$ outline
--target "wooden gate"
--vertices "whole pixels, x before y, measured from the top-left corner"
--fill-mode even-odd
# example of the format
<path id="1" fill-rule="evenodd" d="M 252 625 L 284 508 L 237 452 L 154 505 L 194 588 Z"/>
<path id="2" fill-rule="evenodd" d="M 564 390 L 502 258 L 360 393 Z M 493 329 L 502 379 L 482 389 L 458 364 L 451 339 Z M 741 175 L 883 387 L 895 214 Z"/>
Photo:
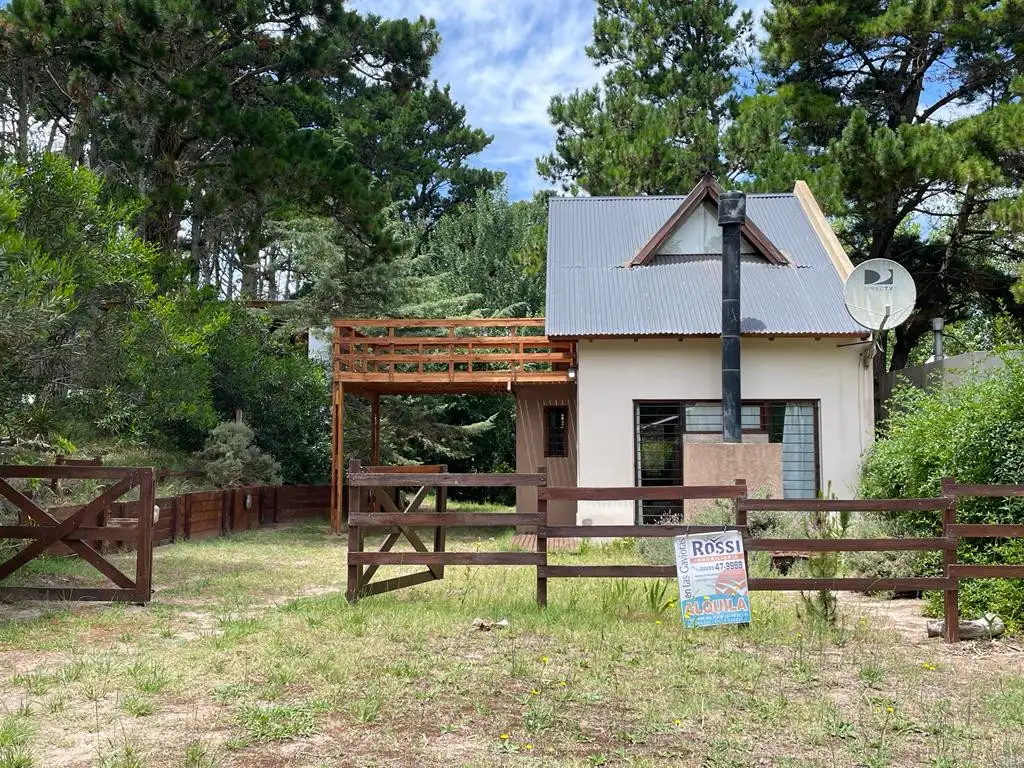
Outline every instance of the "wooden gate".
<path id="1" fill-rule="evenodd" d="M 347 596 L 350 601 L 444 578 L 444 565 L 538 565 L 542 557 L 533 553 L 505 552 L 445 552 L 445 532 L 447 527 L 482 526 L 502 527 L 523 524 L 537 526 L 542 520 L 535 514 L 477 513 L 452 514 L 447 512 L 447 489 L 454 486 L 495 487 L 538 486 L 544 484 L 544 474 L 456 474 L 444 472 L 442 466 L 398 467 L 362 467 L 359 460 L 352 460 L 349 467 L 348 572 Z M 426 570 L 374 582 L 372 578 L 381 565 L 423 565 Z M 388 531 L 380 550 L 371 552 L 364 551 L 366 533 Z M 401 510 L 392 491 L 402 487 L 418 487 L 410 501 Z M 433 528 L 433 550 L 427 547 L 414 528 Z M 435 490 L 435 512 L 423 512 L 418 510 L 431 490 Z M 413 548 L 413 552 L 392 552 L 393 547 L 404 537 Z"/>
<path id="2" fill-rule="evenodd" d="M 0 563 L 0 583 L 55 545 L 62 545 L 94 567 L 116 586 L 104 588 L 25 586 L 0 586 L 0 599 L 13 598 L 55 600 L 91 600 L 148 603 L 151 598 L 153 534 L 155 495 L 154 474 L 152 468 L 130 468 L 87 466 L 40 466 L 0 465 L 0 496 L 20 511 L 22 524 L 0 526 L 0 540 L 28 541 L 13 556 Z M 79 479 L 107 481 L 111 483 L 97 496 L 61 521 L 8 483 L 8 479 L 40 479 L 53 481 Z M 132 542 L 137 550 L 135 578 L 131 578 L 106 558 L 92 543 L 106 541 Z M 105 510 L 135 488 L 139 489 L 138 512 L 133 526 L 109 525 Z"/>

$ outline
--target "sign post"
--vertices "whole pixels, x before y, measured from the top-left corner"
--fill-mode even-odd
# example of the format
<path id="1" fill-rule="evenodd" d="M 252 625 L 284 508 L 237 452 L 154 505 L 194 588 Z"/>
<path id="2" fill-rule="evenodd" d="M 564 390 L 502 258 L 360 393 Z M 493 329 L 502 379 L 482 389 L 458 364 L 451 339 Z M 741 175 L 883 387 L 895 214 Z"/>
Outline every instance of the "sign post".
<path id="1" fill-rule="evenodd" d="M 684 624 L 689 627 L 702 627 L 729 624 L 745 624 L 751 622 L 751 615 L 742 534 L 738 531 L 724 531 L 713 533 L 694 534 L 675 537 L 674 541 L 681 610 Z"/>

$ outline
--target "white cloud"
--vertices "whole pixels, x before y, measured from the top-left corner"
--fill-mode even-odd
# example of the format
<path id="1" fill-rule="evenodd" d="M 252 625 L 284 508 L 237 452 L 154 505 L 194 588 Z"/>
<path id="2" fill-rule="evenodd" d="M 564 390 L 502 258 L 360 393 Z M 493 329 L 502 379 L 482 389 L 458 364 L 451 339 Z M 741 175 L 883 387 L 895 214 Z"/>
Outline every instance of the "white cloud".
<path id="1" fill-rule="evenodd" d="M 434 63 L 433 75 L 441 84 L 450 83 L 453 98 L 466 107 L 470 124 L 494 136 L 491 146 L 481 155 L 480 163 L 508 173 L 510 192 L 513 197 L 526 197 L 544 185 L 535 173 L 534 158 L 553 149 L 555 132 L 548 119 L 547 108 L 552 96 L 596 84 L 600 75 L 583 51 L 591 40 L 595 0 L 355 0 L 356 9 L 389 17 L 434 17 L 442 38 L 442 48 Z"/>
<path id="2" fill-rule="evenodd" d="M 510 193 L 515 198 L 528 197 L 535 190 L 546 186 L 536 174 L 534 160 L 553 150 L 555 133 L 546 112 L 552 96 L 595 85 L 601 76 L 583 49 L 592 41 L 592 25 L 596 7 L 595 0 L 354 0 L 355 9 L 391 18 L 424 16 L 435 19 L 443 44 L 434 64 L 433 75 L 441 84 L 450 83 L 453 98 L 466 107 L 470 124 L 494 136 L 493 142 L 478 159 L 482 165 L 508 173 Z M 751 10 L 757 23 L 771 0 L 737 0 L 740 10 Z"/>

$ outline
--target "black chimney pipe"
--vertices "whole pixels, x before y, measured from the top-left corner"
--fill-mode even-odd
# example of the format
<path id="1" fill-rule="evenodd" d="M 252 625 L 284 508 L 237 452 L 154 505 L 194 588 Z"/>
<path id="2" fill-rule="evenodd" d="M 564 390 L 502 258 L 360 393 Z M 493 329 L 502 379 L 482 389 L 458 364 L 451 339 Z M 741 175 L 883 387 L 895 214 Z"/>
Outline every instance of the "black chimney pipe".
<path id="1" fill-rule="evenodd" d="M 741 407 L 740 332 L 740 273 L 741 227 L 745 221 L 745 194 L 738 191 L 728 191 L 720 195 L 718 209 L 718 223 L 722 230 L 722 404 L 723 442 L 738 443 L 742 441 Z"/>

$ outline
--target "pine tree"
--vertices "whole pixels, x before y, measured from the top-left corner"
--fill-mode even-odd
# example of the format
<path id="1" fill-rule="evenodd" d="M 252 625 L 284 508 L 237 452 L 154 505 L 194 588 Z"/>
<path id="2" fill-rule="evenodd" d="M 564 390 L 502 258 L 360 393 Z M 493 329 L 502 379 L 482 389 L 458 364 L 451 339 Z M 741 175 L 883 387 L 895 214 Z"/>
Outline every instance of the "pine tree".
<path id="1" fill-rule="evenodd" d="M 552 98 L 549 111 L 558 133 L 554 152 L 538 160 L 539 174 L 571 191 L 581 189 L 593 195 L 672 194 L 688 191 L 703 172 L 726 173 L 721 150 L 721 131 L 736 109 L 734 69 L 739 62 L 739 46 L 750 36 L 751 14 L 737 14 L 733 0 L 599 0 L 594 26 L 594 42 L 586 51 L 597 66 L 609 68 L 601 86 Z"/>
<path id="2" fill-rule="evenodd" d="M 928 332 L 932 315 L 945 315 L 950 321 L 1007 307 L 1022 315 L 1024 308 L 1014 305 L 1010 290 L 1016 271 L 1013 262 L 1024 257 L 1017 232 L 1024 226 L 1024 203 L 1019 193 L 1024 175 L 1019 159 L 1024 149 L 1024 7 L 1017 0 L 950 2 L 840 0 L 826 4 L 810 0 L 775 0 L 763 21 L 768 37 L 761 49 L 767 76 L 760 93 L 743 104 L 727 141 L 733 165 L 745 175 L 780 187 L 803 175 L 842 222 L 842 234 L 855 260 L 890 257 L 908 266 L 918 285 L 918 311 L 894 333 L 888 348 L 891 367 L 902 368 L 917 341 Z"/>

